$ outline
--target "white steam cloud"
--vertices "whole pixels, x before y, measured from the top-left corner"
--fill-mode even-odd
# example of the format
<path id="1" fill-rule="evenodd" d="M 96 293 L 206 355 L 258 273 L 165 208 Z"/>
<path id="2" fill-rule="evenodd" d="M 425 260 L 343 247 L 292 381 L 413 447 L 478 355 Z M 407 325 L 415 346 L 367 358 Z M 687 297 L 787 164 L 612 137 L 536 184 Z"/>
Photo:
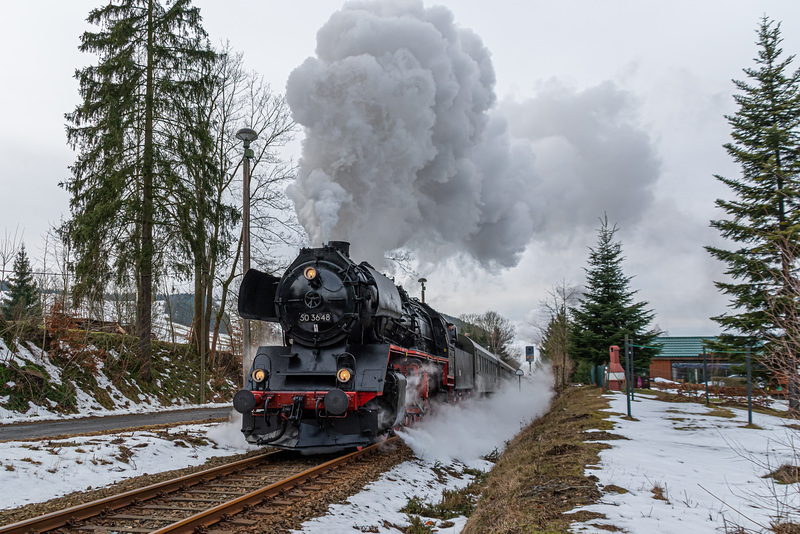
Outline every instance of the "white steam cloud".
<path id="1" fill-rule="evenodd" d="M 232 409 L 227 421 L 211 427 L 206 434 L 208 438 L 218 445 L 228 448 L 239 449 L 243 451 L 256 450 L 260 448 L 248 443 L 241 431 L 243 425 L 242 420 L 242 414 Z"/>
<path id="2" fill-rule="evenodd" d="M 406 428 L 398 434 L 414 451 L 417 456 L 429 461 L 449 462 L 455 460 L 470 464 L 495 450 L 503 451 L 506 441 L 511 439 L 526 425 L 547 411 L 553 394 L 552 372 L 549 366 L 542 366 L 531 376 L 523 377 L 520 390 L 516 377 L 508 382 L 503 390 L 490 397 L 481 399 L 473 398 L 461 403 L 444 405 L 434 414 L 413 428 Z"/>
<path id="3" fill-rule="evenodd" d="M 582 224 L 594 225 L 605 210 L 617 221 L 613 212 L 622 201 L 619 186 L 636 188 L 635 200 L 648 201 L 647 191 L 657 176 L 657 165 L 647 137 L 630 124 L 631 99 L 609 84 L 587 93 L 541 96 L 541 100 L 503 106 L 521 114 L 512 124 L 520 137 L 511 138 L 508 120 L 496 109 L 495 76 L 489 52 L 475 32 L 456 26 L 452 12 L 441 6 L 425 8 L 420 0 L 349 2 L 318 31 L 316 57 L 309 58 L 288 77 L 287 98 L 295 120 L 306 129 L 297 179 L 287 191 L 313 246 L 332 239 L 352 241 L 354 256 L 380 264 L 386 252 L 405 247 L 413 250 L 421 263 L 433 263 L 457 254 L 468 254 L 485 267 L 510 267 L 517 264 L 522 253 L 537 233 Z M 620 153 L 618 143 L 627 144 L 628 152 Z M 627 213 L 643 208 L 626 206 Z"/>

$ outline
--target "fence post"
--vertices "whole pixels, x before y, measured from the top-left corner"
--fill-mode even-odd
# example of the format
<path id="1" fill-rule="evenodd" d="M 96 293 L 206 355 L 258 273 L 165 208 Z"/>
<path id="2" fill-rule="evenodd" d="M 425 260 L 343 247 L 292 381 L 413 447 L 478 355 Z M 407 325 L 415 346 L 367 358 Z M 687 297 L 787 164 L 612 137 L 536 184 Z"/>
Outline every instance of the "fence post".
<path id="1" fill-rule="evenodd" d="M 747 382 L 748 413 L 748 424 L 752 426 L 752 407 L 751 384 L 751 357 L 750 348 L 748 345 L 746 353 L 746 360 Z"/>
<path id="2" fill-rule="evenodd" d="M 703 345 L 703 361 L 704 379 L 705 385 L 706 405 L 709 406 L 709 388 L 708 384 L 707 363 L 707 356 L 706 351 Z"/>
<path id="3" fill-rule="evenodd" d="M 630 369 L 631 365 L 630 362 L 629 341 L 626 333 L 624 339 L 624 344 L 626 363 L 625 372 L 626 370 L 626 389 L 627 411 L 628 418 L 632 417 L 631 412 L 631 392 L 632 394 L 631 381 L 632 379 Z"/>

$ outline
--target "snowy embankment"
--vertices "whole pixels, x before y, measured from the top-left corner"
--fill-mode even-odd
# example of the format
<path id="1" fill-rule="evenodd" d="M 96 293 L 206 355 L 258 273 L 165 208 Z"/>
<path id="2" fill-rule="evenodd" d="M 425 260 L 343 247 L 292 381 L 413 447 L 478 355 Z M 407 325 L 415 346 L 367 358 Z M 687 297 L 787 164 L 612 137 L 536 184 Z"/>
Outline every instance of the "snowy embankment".
<path id="1" fill-rule="evenodd" d="M 70 414 L 59 413 L 56 409 L 58 405 L 54 400 L 46 399 L 49 406 L 41 406 L 30 402 L 25 412 L 8 409 L 9 395 L 0 396 L 0 424 L 7 424 L 22 421 L 39 421 L 111 415 L 122 415 L 134 413 L 146 413 L 157 411 L 180 410 L 201 407 L 219 407 L 230 406 L 228 402 L 222 403 L 192 404 L 184 399 L 172 398 L 168 405 L 163 405 L 155 395 L 138 392 L 135 399 L 123 394 L 108 377 L 101 361 L 95 361 L 97 371 L 93 374 L 97 389 L 105 391 L 113 403 L 113 407 L 105 408 L 89 393 L 73 382 L 75 390 L 75 401 L 77 412 Z M 10 366 L 13 362 L 18 368 L 24 368 L 30 364 L 43 368 L 50 383 L 58 385 L 62 384 L 62 370 L 51 362 L 48 353 L 30 343 L 18 343 L 12 351 L 0 337 L 0 365 Z M 124 377 L 120 379 L 133 390 L 139 389 L 132 380 Z M 15 382 L 5 382 L 4 387 L 8 389 L 15 387 Z M 158 388 L 163 389 L 161 383 L 157 381 Z"/>
<path id="2" fill-rule="evenodd" d="M 797 427 L 789 426 L 795 421 L 757 413 L 753 414 L 753 427 L 748 427 L 747 410 L 710 408 L 702 404 L 663 402 L 650 395 L 636 395 L 631 411 L 634 421 L 622 417 L 628 413 L 624 394 L 610 394 L 614 433 L 627 438 L 605 441 L 612 447 L 601 452 L 599 465 L 588 467 L 586 474 L 598 477 L 601 488 L 608 487 L 600 503 L 576 509 L 602 513 L 608 518 L 573 524 L 572 531 L 576 533 L 608 531 L 595 525 L 611 525 L 632 534 L 684 534 L 688 532 L 733 532 L 737 525 L 756 532 L 764 531 L 776 520 L 798 519 L 796 515 L 786 517 L 789 510 L 798 511 L 800 496 L 798 484 L 780 484 L 768 475 L 784 465 L 798 466 Z"/>

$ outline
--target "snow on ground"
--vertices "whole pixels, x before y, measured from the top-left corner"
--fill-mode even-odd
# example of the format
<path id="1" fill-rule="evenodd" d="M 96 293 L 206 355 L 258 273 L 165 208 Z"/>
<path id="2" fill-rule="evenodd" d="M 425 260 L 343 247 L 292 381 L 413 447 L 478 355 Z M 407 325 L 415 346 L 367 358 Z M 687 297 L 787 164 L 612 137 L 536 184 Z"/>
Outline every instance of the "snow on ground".
<path id="1" fill-rule="evenodd" d="M 612 448 L 601 452 L 599 465 L 587 469 L 586 475 L 596 475 L 603 486 L 615 485 L 628 492 L 605 492 L 600 503 L 576 509 L 604 513 L 608 519 L 573 524 L 574 533 L 595 533 L 608 531 L 591 525 L 612 525 L 632 534 L 657 532 L 667 534 L 734 531 L 733 524 L 759 532 L 787 509 L 798 510 L 800 496 L 797 485 L 782 485 L 765 476 L 785 464 L 798 465 L 797 430 L 787 426 L 793 421 L 753 412 L 753 424 L 759 428 L 747 428 L 747 410 L 731 409 L 735 417 L 727 418 L 711 415 L 712 409 L 702 404 L 662 402 L 651 396 L 637 394 L 630 410 L 635 421 L 624 419 L 627 410 L 625 394 L 610 394 L 612 419 L 616 427 L 612 432 L 630 439 L 606 441 Z M 654 498 L 653 488 L 661 488 L 666 501 Z"/>
<path id="2" fill-rule="evenodd" d="M 800 504 L 796 485 L 782 486 L 762 477 L 786 463 L 798 465 L 793 441 L 796 433 L 785 419 L 754 413 L 753 420 L 757 428 L 746 428 L 747 411 L 732 409 L 734 418 L 715 417 L 703 404 L 662 402 L 649 395 L 637 395 L 631 407 L 636 421 L 625 420 L 626 404 L 624 395 L 610 394 L 610 419 L 616 427 L 612 432 L 630 438 L 606 441 L 612 447 L 601 452 L 599 465 L 587 469 L 586 474 L 598 476 L 601 488 L 614 485 L 628 492 L 605 491 L 600 503 L 576 509 L 603 513 L 608 518 L 573 524 L 573 533 L 600 533 L 608 531 L 596 525 L 613 525 L 631 534 L 720 532 L 735 523 L 757 531 L 774 517 L 778 506 L 774 493 L 795 510 Z M 406 515 L 399 511 L 413 495 L 434 504 L 440 500 L 443 489 L 465 486 L 472 478 L 447 476 L 440 483 L 433 471 L 462 472 L 465 466 L 486 470 L 492 466 L 480 457 L 502 447 L 522 427 L 547 409 L 551 390 L 543 374 L 524 381 L 521 393 L 514 383 L 506 392 L 472 405 L 468 403 L 445 407 L 436 416 L 401 434 L 420 459 L 401 464 L 343 504 L 331 506 L 327 515 L 304 523 L 298 532 L 309 534 L 371 530 L 383 533 L 399 533 L 382 521 L 401 526 L 409 524 Z M 169 429 L 173 436 L 186 431 L 192 439 L 178 438 L 181 444 L 155 432 L 126 432 L 104 436 L 79 437 L 62 440 L 0 443 L 0 487 L 15 489 L 0 493 L 0 510 L 32 502 L 41 502 L 69 492 L 105 486 L 128 477 L 200 464 L 210 457 L 241 453 L 248 449 L 239 431 L 240 421 L 218 424 L 188 425 Z M 452 525 L 439 529 L 440 533 L 459 533 L 466 518 L 455 518 Z M 661 488 L 667 501 L 655 499 L 651 489 Z M 132 453 L 127 462 L 121 444 Z"/>
<path id="3" fill-rule="evenodd" d="M 442 490 L 462 488 L 470 483 L 473 477 L 465 474 L 460 478 L 446 475 L 444 483 L 438 481 L 437 476 L 433 469 L 435 464 L 421 459 L 402 463 L 380 477 L 380 479 L 370 484 L 361 492 L 351 497 L 343 504 L 330 505 L 327 515 L 305 522 L 300 530 L 292 530 L 297 534 L 324 534 L 354 532 L 366 532 L 397 533 L 402 532 L 385 524 L 384 521 L 399 526 L 409 525 L 407 515 L 399 511 L 407 505 L 410 497 L 417 497 L 426 502 L 437 503 L 442 499 Z M 468 519 L 464 516 L 450 519 L 451 526 L 436 529 L 440 533 L 460 533 Z M 457 461 L 447 465 L 460 472 L 465 467 Z M 422 518 L 425 522 L 430 521 L 432 525 L 442 525 L 445 521 L 429 518 Z M 490 462 L 485 462 L 484 470 L 491 467 Z"/>
<path id="4" fill-rule="evenodd" d="M 229 456 L 253 449 L 246 444 L 239 431 L 241 420 L 233 422 L 172 427 L 165 432 L 172 435 L 171 439 L 163 432 L 144 431 L 126 432 L 100 436 L 77 436 L 66 439 L 33 441 L 16 441 L 0 443 L 0 487 L 14 490 L 0 492 L 0 509 L 7 509 L 31 503 L 42 502 L 76 491 L 99 488 L 129 478 L 202 464 L 213 456 Z"/>

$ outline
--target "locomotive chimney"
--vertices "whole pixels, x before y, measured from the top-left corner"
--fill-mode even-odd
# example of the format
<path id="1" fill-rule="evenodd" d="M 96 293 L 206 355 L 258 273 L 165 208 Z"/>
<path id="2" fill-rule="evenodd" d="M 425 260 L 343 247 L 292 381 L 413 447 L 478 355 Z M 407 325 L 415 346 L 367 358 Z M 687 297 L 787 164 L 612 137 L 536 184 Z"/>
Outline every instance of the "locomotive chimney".
<path id="1" fill-rule="evenodd" d="M 349 257 L 350 242 L 345 241 L 330 241 L 328 244 L 329 247 L 336 249 L 342 252 L 345 256 Z"/>

